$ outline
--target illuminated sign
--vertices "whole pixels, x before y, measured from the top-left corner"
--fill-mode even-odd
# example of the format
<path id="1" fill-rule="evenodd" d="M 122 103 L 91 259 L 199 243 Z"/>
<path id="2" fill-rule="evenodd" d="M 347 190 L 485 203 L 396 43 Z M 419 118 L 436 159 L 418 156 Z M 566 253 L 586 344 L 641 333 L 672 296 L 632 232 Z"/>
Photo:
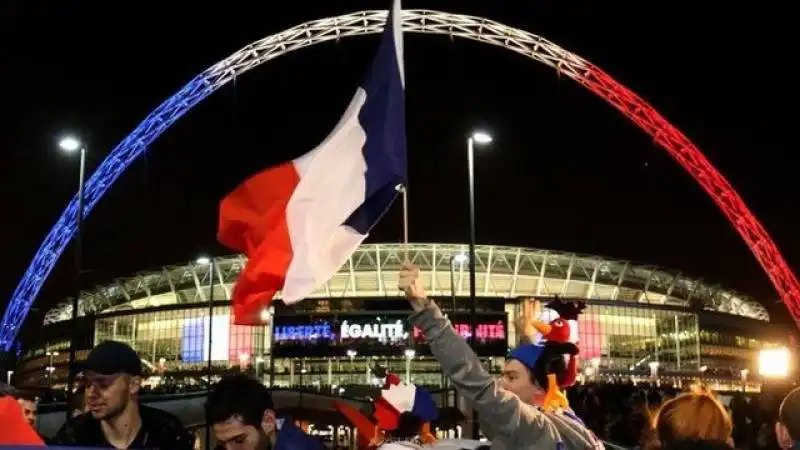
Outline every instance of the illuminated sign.
<path id="1" fill-rule="evenodd" d="M 340 333 L 341 339 L 348 339 L 369 338 L 376 339 L 381 342 L 405 340 L 409 334 L 405 332 L 403 323 L 400 319 L 393 323 L 387 323 L 379 321 L 365 324 L 350 323 L 346 319 L 341 326 Z"/>
<path id="2" fill-rule="evenodd" d="M 305 325 L 287 325 L 274 327 L 274 340 L 279 342 L 282 341 L 313 341 L 326 340 L 333 341 L 336 337 L 332 331 L 331 324 L 327 322 L 320 322 L 315 324 Z"/>
<path id="3" fill-rule="evenodd" d="M 478 324 L 476 327 L 476 333 L 479 340 L 506 340 L 505 324 L 502 320 L 495 323 L 490 323 Z M 452 325 L 456 332 L 465 339 L 471 337 L 471 325 L 469 324 L 457 323 Z M 422 331 L 415 327 L 413 331 L 415 341 L 416 340 L 423 340 Z"/>
<path id="4" fill-rule="evenodd" d="M 273 319 L 273 329 L 272 350 L 276 356 L 285 357 L 310 356 L 321 357 L 348 357 L 348 351 L 357 353 L 358 357 L 369 356 L 402 356 L 407 349 L 414 348 L 417 355 L 428 356 L 430 352 L 420 330 L 412 327 L 407 323 L 407 314 L 392 312 L 325 314 L 302 315 L 298 314 L 276 315 Z M 492 313 L 478 315 L 477 337 L 473 347 L 480 356 L 501 356 L 507 354 L 507 340 L 508 334 L 505 313 Z M 464 316 L 455 318 L 453 328 L 462 337 L 469 338 L 470 333 L 469 317 Z"/>
<path id="5" fill-rule="evenodd" d="M 353 323 L 346 320 L 340 326 L 340 339 L 373 339 L 383 342 L 394 342 L 407 339 L 408 334 L 405 330 L 404 323 L 399 320 L 393 323 L 389 322 Z M 275 326 L 274 333 L 275 341 L 301 341 L 336 340 L 336 335 L 332 333 L 331 323 L 322 322 L 314 325 Z M 501 321 L 494 323 L 477 324 L 477 335 L 479 340 L 499 340 L 506 339 L 505 324 Z M 462 323 L 453 324 L 454 330 L 462 337 L 469 338 L 471 334 L 471 325 Z M 423 340 L 422 331 L 415 327 L 413 331 L 414 340 Z"/>

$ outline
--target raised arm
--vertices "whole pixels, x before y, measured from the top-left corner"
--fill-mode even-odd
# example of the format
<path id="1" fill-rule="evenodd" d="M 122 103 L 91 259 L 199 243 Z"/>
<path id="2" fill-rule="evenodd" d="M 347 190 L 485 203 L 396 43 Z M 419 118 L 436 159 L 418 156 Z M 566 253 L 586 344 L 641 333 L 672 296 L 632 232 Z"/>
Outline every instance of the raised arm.
<path id="1" fill-rule="evenodd" d="M 539 428 L 543 431 L 547 430 L 551 433 L 552 426 L 544 416 L 533 407 L 524 403 L 514 394 L 501 388 L 499 383 L 484 369 L 477 356 L 464 339 L 455 332 L 436 304 L 425 296 L 418 269 L 408 265 L 401 273 L 400 286 L 406 293 L 415 312 L 411 318 L 412 324 L 420 329 L 429 345 L 433 355 L 439 362 L 445 375 L 449 378 L 459 393 L 470 400 L 483 421 L 490 423 L 493 432 L 510 437 L 518 435 L 520 426 Z"/>

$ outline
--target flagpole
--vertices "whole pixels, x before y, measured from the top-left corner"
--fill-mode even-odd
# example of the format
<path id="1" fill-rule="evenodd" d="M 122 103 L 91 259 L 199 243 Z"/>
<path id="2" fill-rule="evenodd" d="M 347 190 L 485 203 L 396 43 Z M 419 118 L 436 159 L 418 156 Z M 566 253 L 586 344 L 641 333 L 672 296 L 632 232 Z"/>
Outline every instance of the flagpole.
<path id="1" fill-rule="evenodd" d="M 408 203 L 407 188 L 404 184 L 401 187 L 402 200 L 403 220 L 403 233 L 404 253 L 405 253 L 404 257 L 405 261 L 408 261 L 408 244 L 409 240 L 408 221 Z"/>

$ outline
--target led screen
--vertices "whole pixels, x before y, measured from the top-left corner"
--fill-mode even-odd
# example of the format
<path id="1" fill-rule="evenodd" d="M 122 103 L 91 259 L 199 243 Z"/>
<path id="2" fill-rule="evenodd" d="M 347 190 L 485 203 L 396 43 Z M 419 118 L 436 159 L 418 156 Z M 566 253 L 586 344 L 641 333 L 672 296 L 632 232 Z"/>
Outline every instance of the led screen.
<path id="1" fill-rule="evenodd" d="M 395 313 L 365 313 L 363 314 L 337 314 L 316 316 L 298 315 L 276 316 L 274 320 L 273 337 L 273 351 L 276 356 L 347 356 L 347 350 L 355 351 L 362 356 L 402 356 L 406 348 L 414 348 L 419 355 L 430 354 L 420 331 L 411 328 L 407 320 L 407 314 Z M 478 339 L 474 346 L 477 352 L 483 356 L 501 356 L 507 353 L 507 321 L 504 313 L 480 315 L 477 326 Z M 465 338 L 470 337 L 470 326 L 468 316 L 454 318 L 454 329 Z"/>

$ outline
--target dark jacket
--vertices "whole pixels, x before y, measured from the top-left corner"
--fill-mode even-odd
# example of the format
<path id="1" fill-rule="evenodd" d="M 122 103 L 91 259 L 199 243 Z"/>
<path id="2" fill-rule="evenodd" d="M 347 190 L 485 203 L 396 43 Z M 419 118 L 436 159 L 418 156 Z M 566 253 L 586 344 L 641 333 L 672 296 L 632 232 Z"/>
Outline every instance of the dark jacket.
<path id="1" fill-rule="evenodd" d="M 321 440 L 304 432 L 304 431 L 295 425 L 291 419 L 286 419 L 278 431 L 274 450 L 324 450 L 324 446 Z"/>
<path id="2" fill-rule="evenodd" d="M 139 409 L 142 422 L 141 429 L 129 448 L 140 450 L 193 450 L 194 444 L 194 438 L 184 427 L 180 420 L 173 415 L 165 411 L 140 405 Z M 103 433 L 99 420 L 95 419 L 90 413 L 86 413 L 69 420 L 58 432 L 50 443 L 59 446 L 103 447 L 112 447 Z"/>

